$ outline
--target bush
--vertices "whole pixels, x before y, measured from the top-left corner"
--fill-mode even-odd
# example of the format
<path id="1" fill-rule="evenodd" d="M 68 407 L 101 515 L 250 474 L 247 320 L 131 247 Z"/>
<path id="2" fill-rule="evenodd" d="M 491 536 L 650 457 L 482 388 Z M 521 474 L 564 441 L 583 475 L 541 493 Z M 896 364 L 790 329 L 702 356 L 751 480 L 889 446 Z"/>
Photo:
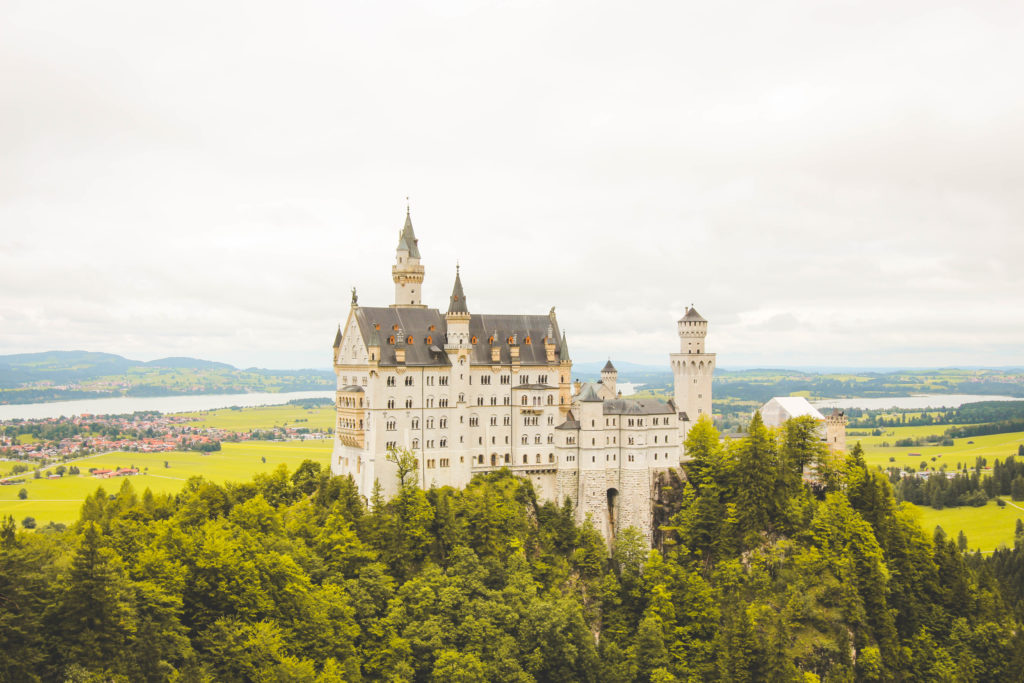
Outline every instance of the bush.
<path id="1" fill-rule="evenodd" d="M 29 516 L 22 520 L 22 526 L 26 529 L 34 529 L 36 526 L 36 521 L 33 517 Z"/>
<path id="2" fill-rule="evenodd" d="M 1006 506 L 1006 502 L 1002 499 L 997 499 L 997 503 L 998 507 L 1002 507 L 1001 508 Z"/>
<path id="3" fill-rule="evenodd" d="M 18 493 L 18 497 L 20 500 L 24 500 L 28 498 L 28 493 L 27 489 L 23 488 L 21 489 L 20 489 Z"/>

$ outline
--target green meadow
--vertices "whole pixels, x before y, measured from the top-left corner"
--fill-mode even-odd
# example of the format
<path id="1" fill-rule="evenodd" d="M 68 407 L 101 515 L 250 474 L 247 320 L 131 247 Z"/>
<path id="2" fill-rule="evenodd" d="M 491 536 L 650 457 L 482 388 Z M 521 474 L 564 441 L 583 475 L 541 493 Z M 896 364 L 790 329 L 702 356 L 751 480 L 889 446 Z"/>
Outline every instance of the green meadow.
<path id="1" fill-rule="evenodd" d="M 999 507 L 995 500 L 982 507 L 958 507 L 939 510 L 924 506 L 913 506 L 920 514 L 920 520 L 923 528 L 931 534 L 937 526 L 941 526 L 948 538 L 955 539 L 961 530 L 966 534 L 969 549 L 990 552 L 1002 545 L 1013 547 L 1016 521 L 1024 518 L 1024 507 L 1004 497 L 1006 507 Z"/>
<path id="2" fill-rule="evenodd" d="M 192 424 L 197 426 L 224 429 L 241 432 L 257 429 L 270 429 L 274 427 L 290 427 L 299 428 L 306 427 L 312 430 L 325 430 L 334 426 L 334 409 L 330 407 L 309 409 L 293 405 L 281 405 L 279 406 L 267 406 L 239 409 L 223 409 L 180 414 L 193 419 Z"/>
<path id="3" fill-rule="evenodd" d="M 149 487 L 153 492 L 176 493 L 190 476 L 201 476 L 213 482 L 248 481 L 256 473 L 269 471 L 284 463 L 292 471 L 304 460 L 309 459 L 327 465 L 330 457 L 331 440 L 278 442 L 254 441 L 239 443 L 224 443 L 221 451 L 207 454 L 196 452 L 137 453 L 119 452 L 88 457 L 73 462 L 83 471 L 79 476 L 66 476 L 61 479 L 33 479 L 29 472 L 24 483 L 0 487 L 0 516 L 12 515 L 18 523 L 27 516 L 34 517 L 39 525 L 51 522 L 71 523 L 77 519 L 83 499 L 101 486 L 108 493 L 115 493 L 125 480 L 130 480 L 138 493 Z M 130 467 L 140 468 L 140 475 L 102 480 L 87 475 L 88 468 Z M 28 500 L 18 500 L 18 492 L 23 488 L 28 491 Z"/>
<path id="4" fill-rule="evenodd" d="M 977 457 L 985 457 L 990 468 L 996 458 L 1003 460 L 1012 455 L 1016 455 L 1019 447 L 1024 441 L 1024 432 L 997 434 L 955 439 L 953 446 L 942 446 L 934 445 L 905 447 L 881 446 L 882 442 L 894 443 L 897 439 L 922 437 L 934 434 L 940 434 L 948 427 L 942 426 L 916 426 L 885 429 L 882 436 L 847 436 L 848 447 L 859 441 L 864 449 L 865 458 L 869 465 L 877 465 L 884 468 L 892 466 L 904 467 L 908 465 L 918 470 L 922 461 L 937 471 L 945 464 L 947 469 L 955 471 L 958 463 L 973 468 Z"/>

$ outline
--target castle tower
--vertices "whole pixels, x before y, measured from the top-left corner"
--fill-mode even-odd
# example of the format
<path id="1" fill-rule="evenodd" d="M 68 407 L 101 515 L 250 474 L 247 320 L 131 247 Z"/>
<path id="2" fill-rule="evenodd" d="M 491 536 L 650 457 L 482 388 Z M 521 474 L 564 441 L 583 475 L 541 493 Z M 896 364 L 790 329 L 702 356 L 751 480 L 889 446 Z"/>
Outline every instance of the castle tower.
<path id="1" fill-rule="evenodd" d="M 412 307 L 425 308 L 421 303 L 421 287 L 424 277 L 424 268 L 420 263 L 420 254 L 417 241 L 414 232 L 408 207 L 407 214 L 396 251 L 396 262 L 392 269 L 392 275 L 395 285 L 395 302 L 391 307 Z"/>
<path id="2" fill-rule="evenodd" d="M 614 398 L 616 395 L 617 371 L 610 360 L 608 361 L 601 371 L 601 380 L 602 384 L 608 392 L 609 397 Z"/>
<path id="3" fill-rule="evenodd" d="M 834 408 L 830 414 L 825 417 L 825 435 L 827 444 L 830 450 L 838 454 L 845 454 L 846 450 L 846 429 L 847 419 L 843 411 Z"/>
<path id="4" fill-rule="evenodd" d="M 456 276 L 450 300 L 449 308 L 446 314 L 447 334 L 447 340 L 444 347 L 449 353 L 461 350 L 468 352 L 470 345 L 469 325 L 471 318 L 462 284 L 458 264 L 456 270 Z"/>
<path id="5" fill-rule="evenodd" d="M 707 332 L 707 321 L 691 305 L 678 323 L 678 332 L 680 340 L 680 352 L 669 355 L 674 378 L 674 393 L 675 403 L 680 415 L 681 423 L 680 435 L 684 440 L 689 429 L 702 415 L 712 415 L 712 381 L 716 354 L 705 353 L 705 343 Z"/>

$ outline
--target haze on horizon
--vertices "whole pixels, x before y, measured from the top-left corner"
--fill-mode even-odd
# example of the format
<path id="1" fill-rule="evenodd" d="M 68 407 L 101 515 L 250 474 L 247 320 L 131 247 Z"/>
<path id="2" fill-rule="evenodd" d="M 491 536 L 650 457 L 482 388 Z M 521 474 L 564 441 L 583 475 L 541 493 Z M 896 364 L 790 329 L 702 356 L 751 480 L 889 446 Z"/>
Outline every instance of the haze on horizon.
<path id="1" fill-rule="evenodd" d="M 96 4 L 9 2 L 0 6 L 0 354 L 62 349 L 104 351 L 140 359 L 188 355 L 248 367 L 326 367 L 335 328 L 347 315 L 353 285 L 365 306 L 392 303 L 390 269 L 408 195 L 426 271 L 424 302 L 445 309 L 458 260 L 471 311 L 557 313 L 576 361 L 612 358 L 663 366 L 676 346 L 675 321 L 692 302 L 710 322 L 708 346 L 723 367 L 1024 366 L 1024 93 L 1019 86 L 1024 6 L 1010 3 L 646 3 L 640 6 L 605 3 L 176 3 L 173 7 L 121 1 Z"/>

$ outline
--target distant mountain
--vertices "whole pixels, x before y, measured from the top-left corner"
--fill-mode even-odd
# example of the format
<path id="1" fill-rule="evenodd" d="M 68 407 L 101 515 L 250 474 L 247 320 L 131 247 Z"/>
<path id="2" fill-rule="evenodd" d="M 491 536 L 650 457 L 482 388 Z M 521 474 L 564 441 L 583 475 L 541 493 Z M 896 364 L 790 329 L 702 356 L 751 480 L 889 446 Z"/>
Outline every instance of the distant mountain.
<path id="1" fill-rule="evenodd" d="M 147 362 L 145 365 L 156 367 L 173 368 L 183 369 L 182 368 L 202 370 L 207 369 L 236 370 L 234 366 L 225 363 L 198 359 L 187 357 L 169 357 Z"/>
<path id="2" fill-rule="evenodd" d="M 120 396 L 163 396 L 188 394 L 299 391 L 330 389 L 335 384 L 332 370 L 305 369 L 301 370 L 266 370 L 254 368 L 240 370 L 229 364 L 186 357 L 170 357 L 147 362 L 129 359 L 115 354 L 80 351 L 49 351 L 40 353 L 0 355 L 0 403 L 23 403 Z"/>

